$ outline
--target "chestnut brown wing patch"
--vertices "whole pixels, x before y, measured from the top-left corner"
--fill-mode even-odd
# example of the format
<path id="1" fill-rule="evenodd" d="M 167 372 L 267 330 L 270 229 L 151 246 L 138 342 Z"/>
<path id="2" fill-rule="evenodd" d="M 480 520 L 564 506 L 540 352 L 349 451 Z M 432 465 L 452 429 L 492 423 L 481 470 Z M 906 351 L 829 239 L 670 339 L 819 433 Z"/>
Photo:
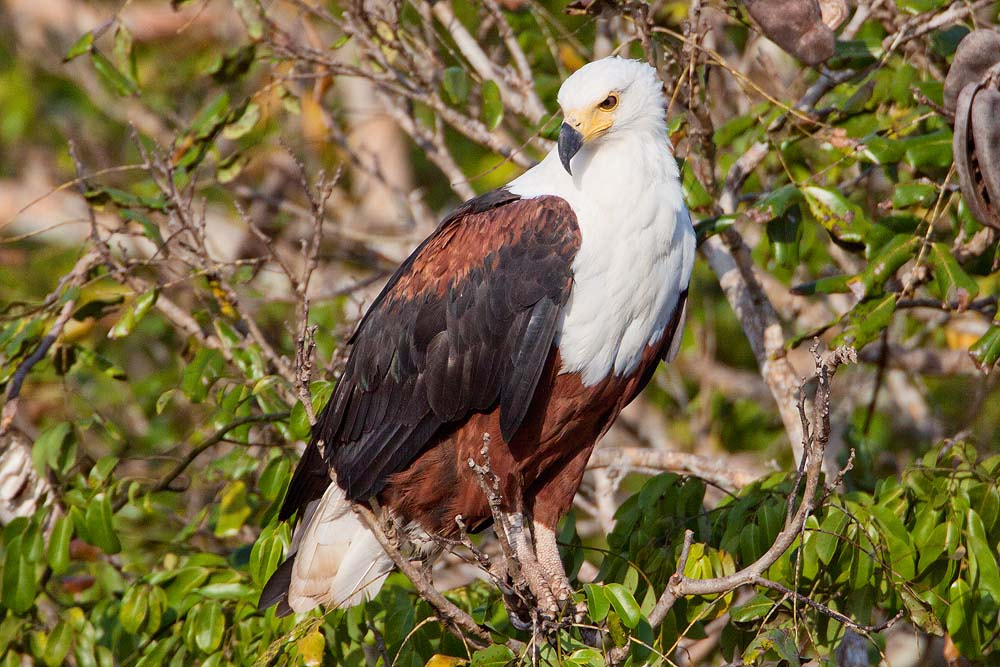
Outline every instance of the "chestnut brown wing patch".
<path id="1" fill-rule="evenodd" d="M 553 196 L 522 200 L 502 189 L 468 202 L 443 221 L 436 231 L 401 265 L 366 314 L 351 339 L 352 349 L 343 375 L 315 427 L 312 441 L 297 468 L 281 511 L 284 519 L 322 494 L 329 482 L 328 465 L 351 500 L 365 500 L 380 492 L 388 476 L 405 468 L 441 429 L 452 427 L 474 413 L 500 408 L 501 434 L 508 441 L 521 425 L 551 348 L 561 310 L 572 288 L 571 266 L 581 241 L 575 216 L 565 200 Z"/>

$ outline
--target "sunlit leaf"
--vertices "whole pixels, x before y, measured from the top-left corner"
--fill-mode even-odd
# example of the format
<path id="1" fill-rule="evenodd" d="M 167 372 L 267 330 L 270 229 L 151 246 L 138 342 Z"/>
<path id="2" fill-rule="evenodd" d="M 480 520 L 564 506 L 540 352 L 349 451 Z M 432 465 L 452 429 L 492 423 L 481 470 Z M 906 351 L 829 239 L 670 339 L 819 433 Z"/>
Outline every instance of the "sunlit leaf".
<path id="1" fill-rule="evenodd" d="M 494 130 L 499 126 L 503 118 L 504 113 L 504 109 L 499 88 L 495 81 L 491 80 L 486 80 L 482 86 L 482 120 L 489 130 Z"/>
<path id="2" fill-rule="evenodd" d="M 63 58 L 63 62 L 68 62 L 90 51 L 92 47 L 94 39 L 93 31 L 89 31 L 85 33 L 68 49 Z"/>
<path id="3" fill-rule="evenodd" d="M 809 186 L 802 189 L 812 214 L 830 233 L 834 238 L 846 243 L 859 245 L 863 244 L 871 227 L 871 223 L 861 208 L 849 201 L 841 194 L 832 190 L 815 186 Z"/>
<path id="4" fill-rule="evenodd" d="M 442 77 L 442 83 L 445 91 L 450 101 L 454 104 L 462 104 L 467 100 L 469 92 L 469 83 L 465 70 L 459 67 L 449 67 L 444 70 Z"/>
<path id="5" fill-rule="evenodd" d="M 126 337 L 133 331 L 135 327 L 149 311 L 155 303 L 159 293 L 159 289 L 155 288 L 147 291 L 137 296 L 131 304 L 126 309 L 114 326 L 109 330 L 108 337 L 112 339 L 116 339 Z"/>
<path id="6" fill-rule="evenodd" d="M 90 52 L 91 59 L 95 69 L 104 83 L 113 91 L 122 96 L 127 96 L 135 94 L 138 90 L 133 82 L 118 70 L 112 62 L 97 49 L 91 49 Z"/>

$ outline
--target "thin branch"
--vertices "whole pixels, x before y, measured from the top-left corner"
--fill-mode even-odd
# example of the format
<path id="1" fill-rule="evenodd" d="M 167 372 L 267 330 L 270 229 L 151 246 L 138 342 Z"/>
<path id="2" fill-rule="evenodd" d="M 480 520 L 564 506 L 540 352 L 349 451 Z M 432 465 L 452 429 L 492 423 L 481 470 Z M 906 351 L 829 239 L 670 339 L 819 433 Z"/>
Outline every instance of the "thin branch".
<path id="1" fill-rule="evenodd" d="M 801 458 L 802 433 L 798 414 L 795 408 L 798 383 L 796 374 L 785 353 L 785 341 L 781 323 L 774 308 L 757 279 L 749 250 L 738 233 L 731 228 L 720 234 L 706 239 L 700 249 L 718 278 L 725 296 L 739 319 L 757 361 L 762 376 L 771 391 L 797 459 Z M 729 172 L 719 205 L 724 213 L 735 213 L 738 193 L 747 177 L 764 159 L 769 151 L 769 145 L 764 141 L 753 145 L 734 163 Z"/>
<path id="2" fill-rule="evenodd" d="M 355 503 L 354 509 L 368 527 L 398 568 L 410 579 L 420 596 L 435 608 L 447 628 L 460 638 L 469 640 L 479 647 L 487 646 L 492 642 L 489 630 L 475 622 L 473 618 L 438 592 L 424 571 L 400 553 L 394 527 L 390 525 L 391 534 L 387 534 L 378 518 L 369 507 Z"/>
<path id="3" fill-rule="evenodd" d="M 165 475 L 149 490 L 151 494 L 169 489 L 172 482 L 184 472 L 199 455 L 208 449 L 224 441 L 227 434 L 235 429 L 248 424 L 280 421 L 288 418 L 289 412 L 280 412 L 246 416 L 236 419 L 226 424 L 198 443 Z M 123 498 L 116 503 L 115 510 L 120 509 L 128 500 Z"/>
<path id="4" fill-rule="evenodd" d="M 46 356 L 49 350 L 59 337 L 76 308 L 77 298 L 70 298 L 64 302 L 54 322 L 35 350 L 17 368 L 10 379 L 3 408 L 0 412 L 0 435 L 5 434 L 16 416 L 20 393 L 24 382 L 32 368 Z M 83 255 L 67 275 L 61 280 L 57 289 L 60 293 L 65 286 L 76 286 L 84 280 L 92 268 L 101 262 L 101 257 L 97 250 L 93 249 Z M 54 304 L 60 296 L 54 292 L 45 300 Z"/>
<path id="5" fill-rule="evenodd" d="M 587 464 L 589 469 L 621 468 L 648 471 L 668 471 L 698 477 L 727 490 L 737 490 L 755 481 L 758 477 L 752 473 L 734 468 L 731 461 L 724 459 L 712 459 L 692 453 L 652 449 L 641 447 L 598 447 Z"/>

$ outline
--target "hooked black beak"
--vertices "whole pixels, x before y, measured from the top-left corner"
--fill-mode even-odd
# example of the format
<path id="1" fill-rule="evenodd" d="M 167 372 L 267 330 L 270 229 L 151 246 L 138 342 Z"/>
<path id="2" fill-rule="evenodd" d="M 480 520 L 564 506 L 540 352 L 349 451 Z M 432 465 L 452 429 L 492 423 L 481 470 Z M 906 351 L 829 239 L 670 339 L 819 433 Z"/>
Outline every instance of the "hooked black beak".
<path id="1" fill-rule="evenodd" d="M 568 173 L 572 175 L 570 164 L 572 157 L 579 151 L 583 144 L 584 140 L 583 135 L 567 123 L 561 125 L 558 141 L 558 153 L 563 166 Z"/>

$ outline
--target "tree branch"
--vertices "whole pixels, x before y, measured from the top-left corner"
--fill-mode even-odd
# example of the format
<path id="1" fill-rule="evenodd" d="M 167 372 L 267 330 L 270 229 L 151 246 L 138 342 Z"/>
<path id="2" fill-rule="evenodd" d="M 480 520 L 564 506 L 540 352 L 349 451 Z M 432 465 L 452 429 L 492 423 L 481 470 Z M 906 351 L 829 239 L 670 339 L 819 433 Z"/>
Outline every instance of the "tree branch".
<path id="1" fill-rule="evenodd" d="M 619 468 L 658 472 L 667 471 L 698 477 L 727 490 L 737 490 L 755 481 L 758 477 L 750 472 L 732 468 L 732 462 L 725 459 L 713 459 L 695 454 L 638 447 L 600 447 L 595 450 L 588 464 L 589 469 Z"/>

